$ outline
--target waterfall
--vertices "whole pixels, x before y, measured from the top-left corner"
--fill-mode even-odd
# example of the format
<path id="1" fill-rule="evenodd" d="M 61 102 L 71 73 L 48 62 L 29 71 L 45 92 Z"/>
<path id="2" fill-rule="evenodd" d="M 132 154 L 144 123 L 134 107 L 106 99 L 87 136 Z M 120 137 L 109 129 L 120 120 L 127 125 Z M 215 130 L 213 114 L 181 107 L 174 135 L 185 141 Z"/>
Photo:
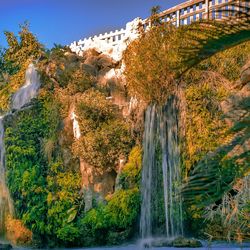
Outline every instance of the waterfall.
<path id="1" fill-rule="evenodd" d="M 151 195 L 152 195 L 151 189 L 153 184 L 152 176 L 154 168 L 155 160 L 155 148 L 156 144 L 155 139 L 155 132 L 157 128 L 156 123 L 156 108 L 154 104 L 153 106 L 149 106 L 146 112 L 145 123 L 144 140 L 143 145 L 144 153 L 143 160 L 142 183 L 141 193 L 142 195 L 141 212 L 140 225 L 140 229 L 141 237 L 144 239 L 151 237 L 152 233 L 152 215 L 151 211 L 152 203 Z"/>
<path id="2" fill-rule="evenodd" d="M 143 144 L 144 151 L 143 156 L 142 183 L 141 190 L 142 196 L 142 200 L 140 224 L 141 239 L 147 239 L 158 236 L 163 236 L 169 239 L 183 234 L 182 217 L 182 201 L 179 190 L 181 180 L 180 159 L 180 152 L 178 138 L 178 132 L 179 128 L 178 123 L 178 98 L 175 96 L 171 96 L 164 107 L 158 107 L 155 105 L 151 105 L 147 108 L 145 116 L 145 124 Z M 164 227 L 159 231 L 156 227 L 161 224 L 160 222 L 161 210 L 164 214 Z"/>
<path id="3" fill-rule="evenodd" d="M 72 111 L 70 117 L 73 122 L 73 130 L 74 138 L 79 139 L 81 137 L 81 133 L 79 124 L 77 118 L 77 117 L 74 111 Z"/>
<path id="4" fill-rule="evenodd" d="M 5 150 L 4 141 L 5 130 L 4 129 L 4 119 L 11 113 L 7 113 L 0 117 L 0 233 L 4 233 L 6 216 L 8 215 L 13 216 L 14 214 L 14 208 L 13 204 L 6 182 Z M 40 82 L 38 74 L 33 64 L 30 64 L 26 72 L 25 79 L 25 83 L 14 95 L 12 101 L 12 109 L 19 110 L 31 101 L 31 99 L 37 96 L 40 85 Z"/>
<path id="5" fill-rule="evenodd" d="M 12 109 L 16 110 L 20 110 L 24 105 L 29 103 L 30 102 L 32 98 L 36 97 L 37 94 L 40 87 L 40 80 L 34 65 L 35 64 L 31 63 L 26 71 L 25 79 L 26 79 L 25 83 L 14 95 L 12 101 Z"/>

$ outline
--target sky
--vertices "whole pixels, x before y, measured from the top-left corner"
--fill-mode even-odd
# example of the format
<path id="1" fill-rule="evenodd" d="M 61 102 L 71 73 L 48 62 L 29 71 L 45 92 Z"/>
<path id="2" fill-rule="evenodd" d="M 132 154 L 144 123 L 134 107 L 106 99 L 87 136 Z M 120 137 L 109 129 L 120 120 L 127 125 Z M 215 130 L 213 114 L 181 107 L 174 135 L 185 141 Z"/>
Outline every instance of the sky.
<path id="1" fill-rule="evenodd" d="M 27 21 L 29 22 L 31 31 L 37 36 L 39 41 L 47 48 L 52 48 L 54 43 L 64 45 L 68 45 L 72 42 L 89 36 L 96 35 L 125 27 L 126 23 L 137 17 L 145 18 L 150 15 L 150 9 L 154 6 L 159 5 L 164 10 L 185 1 L 183 0 L 0 0 L 0 46 L 6 47 L 6 42 L 3 32 L 6 30 L 11 31 L 17 34 L 19 29 L 19 25 Z"/>

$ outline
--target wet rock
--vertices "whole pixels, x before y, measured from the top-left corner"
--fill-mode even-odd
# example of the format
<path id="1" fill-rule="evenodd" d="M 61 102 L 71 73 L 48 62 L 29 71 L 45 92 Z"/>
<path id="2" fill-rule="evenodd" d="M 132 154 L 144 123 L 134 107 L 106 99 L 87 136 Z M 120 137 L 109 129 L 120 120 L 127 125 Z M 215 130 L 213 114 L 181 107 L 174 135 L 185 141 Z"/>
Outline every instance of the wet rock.
<path id="1" fill-rule="evenodd" d="M 202 243 L 198 240 L 192 238 L 190 239 L 182 237 L 179 237 L 177 238 L 172 242 L 172 246 L 175 247 L 191 247 L 195 248 L 202 247 Z"/>
<path id="2" fill-rule="evenodd" d="M 152 244 L 150 244 L 154 247 L 170 247 L 172 246 L 172 242 L 171 240 L 163 239 L 159 239 L 152 241 Z"/>
<path id="3" fill-rule="evenodd" d="M 12 249 L 12 245 L 7 243 L 0 243 L 0 250 L 8 250 Z"/>
<path id="4" fill-rule="evenodd" d="M 143 248 L 160 247 L 178 247 L 195 248 L 202 247 L 202 243 L 200 241 L 193 238 L 178 237 L 178 238 L 173 239 L 159 238 L 147 239 L 142 241 L 140 246 Z"/>

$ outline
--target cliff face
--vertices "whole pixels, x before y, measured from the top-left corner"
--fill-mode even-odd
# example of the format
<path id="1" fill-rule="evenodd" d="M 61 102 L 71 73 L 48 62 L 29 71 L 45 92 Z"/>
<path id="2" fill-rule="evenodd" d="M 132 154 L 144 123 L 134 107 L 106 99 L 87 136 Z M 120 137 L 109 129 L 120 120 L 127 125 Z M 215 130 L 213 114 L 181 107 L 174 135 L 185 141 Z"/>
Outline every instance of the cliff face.
<path id="1" fill-rule="evenodd" d="M 229 125 L 234 125 L 232 124 L 238 121 L 248 114 L 248 110 L 242 109 L 242 103 L 243 101 L 250 97 L 250 61 L 248 61 L 248 63 L 242 68 L 241 73 L 240 79 L 236 82 L 232 89 L 232 93 L 227 100 L 223 101 L 221 105 L 222 110 L 226 116 L 226 120 Z"/>
<path id="2" fill-rule="evenodd" d="M 57 93 L 56 99 L 61 107 L 60 111 L 63 118 L 63 128 L 59 135 L 59 145 L 64 165 L 80 170 L 82 178 L 82 185 L 81 192 L 84 198 L 85 211 L 89 211 L 95 202 L 104 201 L 106 197 L 114 193 L 118 175 L 127 160 L 128 153 L 134 140 L 139 139 L 142 131 L 143 113 L 144 106 L 138 102 L 135 97 L 130 97 L 126 88 L 126 83 L 122 71 L 122 65 L 106 55 L 93 50 L 86 50 L 80 57 L 68 51 L 60 58 L 54 58 L 49 62 L 43 66 L 45 74 L 49 77 L 48 82 L 52 80 Z M 106 124 L 118 132 L 118 136 L 107 128 Z M 77 79 L 71 79 L 68 74 L 75 76 Z M 98 149 L 103 152 L 98 155 Z M 101 160 L 105 157 L 110 159 Z M 122 147 L 121 151 L 118 147 Z"/>
<path id="3" fill-rule="evenodd" d="M 118 189 L 122 188 L 127 166 L 123 167 L 128 160 L 128 154 L 134 142 L 125 139 L 126 148 L 123 144 L 117 144 L 117 141 L 123 141 L 127 133 L 123 134 L 126 129 L 130 130 L 130 137 L 140 143 L 142 136 L 143 113 L 146 105 L 134 97 L 130 97 L 126 87 L 126 83 L 123 74 L 123 65 L 115 61 L 106 55 L 99 53 L 94 50 L 88 50 L 80 57 L 70 52 L 66 52 L 63 66 L 57 66 L 53 77 L 59 84 L 64 83 L 62 69 L 78 69 L 86 74 L 89 82 L 87 86 L 79 84 L 79 80 L 75 82 L 69 78 L 65 86 L 56 86 L 59 97 L 59 101 L 63 107 L 61 111 L 63 118 L 63 128 L 59 141 L 62 152 L 64 164 L 70 166 L 74 165 L 74 169 L 80 169 L 81 177 L 81 192 L 84 202 L 84 211 L 88 212 L 100 202 L 106 202 Z M 188 77 L 192 78 L 193 85 L 186 82 L 187 86 L 183 94 L 186 99 L 187 111 L 184 115 L 187 123 L 185 129 L 188 151 L 190 159 L 185 159 L 185 171 L 189 174 L 189 166 L 193 167 L 201 158 L 214 152 L 232 138 L 226 135 L 226 131 L 249 116 L 249 110 L 243 104 L 249 97 L 249 61 L 241 71 L 241 77 L 233 87 L 229 79 L 223 76 L 224 70 L 212 70 L 198 71 Z M 228 156 L 238 155 L 249 150 L 249 138 L 242 144 L 234 145 Z M 79 128 L 81 136 L 77 137 L 74 133 L 74 121 Z M 106 127 L 107 123 L 111 129 L 124 135 L 118 138 Z M 117 131 L 117 122 L 123 124 Z M 74 111 L 75 119 L 71 118 Z M 129 127 L 123 130 L 125 124 Z M 123 150 L 114 150 L 121 147 Z M 51 68 L 51 64 L 46 67 Z M 195 134 L 191 131 L 195 130 Z"/>
<path id="4" fill-rule="evenodd" d="M 9 224 L 12 228 L 25 226 L 32 231 L 24 230 L 29 238 L 33 235 L 34 239 L 39 245 L 46 244 L 50 246 L 77 246 L 115 244 L 122 242 L 138 232 L 138 218 L 141 203 L 139 190 L 141 178 L 143 127 L 146 104 L 130 93 L 123 75 L 124 69 L 123 63 L 115 61 L 106 54 L 89 49 L 78 56 L 67 48 L 54 48 L 48 54 L 44 53 L 37 66 L 41 79 L 40 93 L 26 108 L 14 113 L 4 125 L 5 134 L 7 177 L 8 186 L 14 201 L 16 213 L 20 221 L 10 220 Z M 185 205 L 189 226 L 196 232 L 217 234 L 217 239 L 222 239 L 233 228 L 233 235 L 242 235 L 248 230 L 239 226 L 245 225 L 249 216 L 245 200 L 249 179 L 242 177 L 241 169 L 248 169 L 249 155 L 249 61 L 241 72 L 241 80 L 232 85 L 239 76 L 239 69 L 246 60 L 246 56 L 249 52 L 249 43 L 232 49 L 228 54 L 220 53 L 188 71 L 182 79 L 180 98 L 183 100 L 181 118 L 175 121 L 181 126 L 181 140 L 176 143 L 181 150 L 181 170 L 185 183 L 197 177 L 199 186 L 191 195 L 194 203 Z M 154 89 L 161 94 L 168 88 L 152 88 L 151 75 L 140 80 L 148 82 L 146 93 Z M 157 228 L 165 228 L 163 212 L 158 216 L 160 210 L 156 209 L 154 216 L 158 218 Z M 168 117 L 164 117 L 164 121 L 179 117 L 176 113 L 169 112 Z M 156 157 L 158 161 L 163 155 L 160 148 L 156 145 Z M 11 78 L 18 80 L 18 87 L 21 81 L 19 73 Z M 203 222 L 205 217 L 209 228 L 205 231 Z M 233 224 L 228 224 L 229 220 L 225 210 L 233 220 Z M 236 214 L 234 209 L 237 204 L 241 204 Z M 5 92 L 6 98 L 11 99 L 10 92 Z M 166 66 L 160 62 L 155 68 Z M 161 173 L 155 172 L 154 177 L 160 177 Z M 163 205 L 163 199 L 159 199 L 159 206 Z M 164 191 L 163 187 L 159 185 L 159 190 Z M 200 196 L 194 196 L 201 191 Z"/>
<path id="5" fill-rule="evenodd" d="M 250 142 L 249 119 L 250 115 L 249 104 L 250 95 L 249 80 L 249 64 L 248 53 L 244 54 L 243 66 L 234 62 L 228 62 L 229 58 L 234 58 L 239 61 L 238 55 L 230 56 L 237 51 L 233 49 L 227 53 L 222 53 L 201 64 L 201 68 L 204 69 L 204 65 L 209 65 L 208 69 L 212 71 L 191 71 L 189 76 L 186 79 L 187 86 L 185 91 L 186 103 L 185 136 L 182 148 L 184 170 L 187 171 L 187 181 L 182 191 L 188 205 L 187 214 L 191 221 L 190 225 L 193 231 L 197 231 L 202 234 L 208 234 L 216 240 L 222 239 L 233 240 L 244 240 L 249 238 L 247 226 L 243 222 L 247 220 L 249 210 L 247 203 L 249 196 L 245 191 L 249 184 L 249 162 Z M 198 225 L 205 219 L 206 223 L 202 228 Z M 221 59 L 223 63 L 216 61 Z M 197 204 L 194 197 L 199 201 Z"/>

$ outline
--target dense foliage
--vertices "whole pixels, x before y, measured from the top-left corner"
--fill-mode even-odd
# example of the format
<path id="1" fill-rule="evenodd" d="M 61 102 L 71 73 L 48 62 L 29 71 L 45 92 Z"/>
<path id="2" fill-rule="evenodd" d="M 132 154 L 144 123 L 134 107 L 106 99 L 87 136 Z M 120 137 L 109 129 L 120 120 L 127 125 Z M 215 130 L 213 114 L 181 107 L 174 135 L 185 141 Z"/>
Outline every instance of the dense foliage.
<path id="1" fill-rule="evenodd" d="M 5 139 L 7 162 L 7 181 L 13 199 L 16 212 L 16 219 L 9 218 L 7 222 L 7 235 L 12 242 L 19 244 L 30 244 L 31 236 L 33 244 L 40 246 L 74 246 L 98 244 L 116 244 L 132 236 L 138 215 L 140 203 L 138 185 L 138 176 L 136 181 L 130 178 L 131 189 L 121 189 L 113 195 L 109 196 L 102 205 L 95 201 L 93 210 L 85 211 L 84 194 L 82 187 L 79 159 L 83 159 L 97 168 L 110 169 L 116 170 L 120 158 L 126 158 L 132 147 L 133 141 L 130 132 L 130 125 L 125 121 L 116 105 L 106 98 L 108 93 L 105 88 L 95 86 L 96 78 L 83 68 L 82 58 L 68 52 L 68 49 L 58 45 L 45 55 L 42 47 L 25 25 L 20 32 L 20 41 L 11 33 L 6 33 L 9 45 L 8 49 L 2 51 L 1 60 L 2 70 L 11 74 L 9 82 L 5 82 L 0 97 L 4 98 L 0 103 L 5 105 L 15 88 L 19 87 L 25 80 L 25 72 L 27 65 L 35 59 L 41 57 L 38 65 L 42 83 L 38 99 L 33 100 L 29 108 L 18 111 L 6 118 L 5 126 L 6 130 Z M 66 121 L 74 108 L 80 125 L 82 136 L 80 140 L 73 140 L 72 125 Z M 103 242 L 98 240 L 100 230 L 105 230 L 109 235 Z M 92 220 L 92 215 L 98 213 L 98 219 L 102 225 L 99 230 Z M 12 71 L 7 66 L 9 61 L 16 71 Z M 16 227 L 23 233 L 23 237 L 19 236 Z M 136 168 L 140 169 L 139 162 Z M 8 109 L 7 105 L 2 109 Z"/>
<path id="2" fill-rule="evenodd" d="M 147 103 L 152 102 L 161 104 L 165 103 L 167 98 L 175 91 L 181 77 L 185 73 L 191 68 L 196 66 L 197 64 L 219 52 L 247 41 L 249 41 L 249 18 L 242 17 L 237 20 L 237 25 L 233 24 L 235 20 L 227 20 L 227 17 L 224 22 L 219 22 L 207 20 L 193 23 L 189 25 L 183 25 L 177 28 L 169 23 L 163 23 L 155 21 L 154 26 L 148 31 L 143 33 L 140 38 L 132 42 L 128 47 L 124 54 L 124 59 L 126 66 L 125 75 L 130 93 L 139 97 Z M 234 63 L 229 63 L 233 68 Z M 226 75 L 229 69 L 225 70 Z"/>
<path id="3" fill-rule="evenodd" d="M 86 162 L 94 166 L 102 168 L 110 168 L 115 167 L 114 163 L 118 164 L 119 158 L 124 157 L 129 153 L 131 144 L 132 146 L 132 141 L 129 128 L 129 124 L 125 122 L 118 112 L 117 106 L 111 103 L 110 100 L 107 100 L 104 94 L 96 90 L 91 89 L 77 98 L 76 111 L 77 116 L 79 119 L 82 136 L 80 139 L 75 142 L 74 147 L 75 153 L 82 158 Z"/>
<path id="4" fill-rule="evenodd" d="M 149 31 L 141 35 L 141 38 L 131 43 L 124 55 L 126 66 L 125 74 L 130 93 L 149 103 L 164 104 L 169 96 L 181 89 L 183 94 L 180 98 L 180 125 L 183 178 L 185 182 L 183 192 L 185 200 L 186 222 L 195 233 L 200 233 L 203 237 L 208 235 L 212 237 L 216 234 L 213 230 L 214 224 L 218 224 L 218 217 L 209 216 L 206 212 L 209 206 L 212 206 L 210 216 L 213 210 L 219 213 L 225 209 L 221 204 L 224 197 L 230 196 L 231 201 L 235 198 L 230 194 L 236 182 L 249 174 L 249 151 L 246 145 L 249 134 L 246 128 L 249 118 L 248 105 L 249 101 L 245 100 L 244 115 L 242 119 L 236 127 L 240 128 L 241 135 L 238 139 L 236 135 L 240 130 L 230 129 L 230 124 L 222 111 L 221 104 L 233 94 L 235 82 L 239 78 L 241 69 L 249 59 L 249 41 L 249 29 L 245 29 L 249 22 L 244 23 L 239 22 L 236 29 L 231 23 L 220 23 L 207 21 L 203 21 L 176 29 L 168 24 L 155 23 L 154 27 Z M 244 208 L 237 210 L 239 221 L 235 218 L 234 225 L 231 232 L 229 225 L 226 231 L 232 239 L 236 239 L 235 235 L 239 235 L 241 239 L 249 238 L 246 234 L 246 227 L 239 226 L 247 217 Z M 236 146 L 241 149 L 240 154 L 236 156 L 231 152 Z M 225 235 L 221 230 L 215 238 L 227 239 Z M 219 227 L 228 222 L 224 216 L 225 221 L 221 220 Z M 229 48 L 238 44 L 236 48 Z M 245 216 L 239 216 L 242 212 Z M 222 52 L 225 48 L 230 49 Z M 218 204 L 213 208 L 214 203 Z"/>
<path id="5" fill-rule="evenodd" d="M 5 32 L 6 39 L 8 43 L 8 48 L 0 52 L 1 69 L 0 70 L 0 111 L 4 111 L 8 110 L 11 95 L 24 83 L 25 79 L 25 72 L 31 60 L 36 60 L 41 57 L 44 53 L 44 49 L 33 34 L 29 31 L 27 23 L 20 27 L 19 37 L 17 37 L 11 32 Z"/>
<path id="6" fill-rule="evenodd" d="M 44 237 L 46 235 L 47 205 L 47 190 L 46 188 L 47 166 L 46 162 L 41 154 L 41 140 L 48 134 L 50 121 L 48 115 L 40 102 L 35 102 L 33 108 L 21 112 L 10 120 L 9 126 L 6 130 L 6 138 L 5 138 L 7 158 L 7 175 L 9 188 L 15 203 L 15 208 L 18 215 L 31 230 L 40 237 Z"/>
<path id="7" fill-rule="evenodd" d="M 122 242 L 131 236 L 135 229 L 133 227 L 135 224 L 138 215 L 140 204 L 139 191 L 137 187 L 133 189 L 125 190 L 121 190 L 117 191 L 114 195 L 108 202 L 106 206 L 101 205 L 97 208 L 92 210 L 83 218 L 81 222 L 82 226 L 81 230 L 82 240 L 82 244 L 87 246 L 90 245 L 117 244 Z"/>
<path id="8" fill-rule="evenodd" d="M 99 80 L 114 64 L 109 58 L 101 56 L 96 51 L 89 51 L 81 57 L 70 52 L 68 48 L 58 45 L 46 53 L 41 45 L 27 27 L 23 25 L 18 38 L 8 31 L 6 35 L 9 47 L 0 51 L 0 111 L 9 111 L 9 102 L 13 93 L 24 83 L 25 70 L 30 62 L 39 59 L 38 66 L 42 84 L 38 98 L 32 101 L 29 107 L 8 115 L 5 119 L 5 133 L 7 182 L 14 202 L 17 218 L 7 218 L 8 231 L 17 235 L 12 241 L 23 244 L 31 241 L 39 246 L 82 246 L 112 244 L 118 244 L 130 238 L 138 232 L 138 218 L 140 207 L 140 186 L 142 158 L 142 145 L 135 145 L 135 141 L 142 142 L 132 132 L 136 121 L 122 115 L 121 108 L 110 99 L 110 86 L 99 85 Z M 127 86 L 131 94 L 146 103 L 164 104 L 169 96 L 180 86 L 186 107 L 178 113 L 185 116 L 181 138 L 182 168 L 184 183 L 185 213 L 186 223 L 193 233 L 203 235 L 208 234 L 217 239 L 234 239 L 242 240 L 247 238 L 247 222 L 249 218 L 249 205 L 244 190 L 249 180 L 249 151 L 229 157 L 234 144 L 230 144 L 234 138 L 238 145 L 243 145 L 249 138 L 249 116 L 247 112 L 232 128 L 227 124 L 220 104 L 231 95 L 233 82 L 239 78 L 240 70 L 247 60 L 250 47 L 249 41 L 207 59 L 214 51 L 205 54 L 206 49 L 211 49 L 215 44 L 202 46 L 204 53 L 198 45 L 208 39 L 211 29 L 218 26 L 212 24 L 203 35 L 198 35 L 203 24 L 195 24 L 177 29 L 168 25 L 162 25 L 155 19 L 155 27 L 130 45 L 124 56 L 126 67 Z M 92 197 L 92 209 L 86 209 L 86 195 L 83 181 L 85 177 L 80 168 L 82 162 L 86 163 L 97 172 L 113 171 L 116 176 L 114 189 L 99 200 L 97 195 Z M 81 138 L 74 138 L 72 124 L 72 111 L 81 129 Z M 157 215 L 156 207 L 153 215 L 163 224 L 164 214 Z M 249 110 L 249 99 L 241 103 L 243 110 Z M 190 45 L 186 46 L 188 39 L 193 35 Z M 210 37 L 215 37 L 219 34 L 215 31 Z M 195 49 L 194 54 L 190 50 L 193 45 Z M 161 158 L 161 153 L 157 152 L 157 158 Z M 24 237 L 17 233 L 18 228 Z M 226 33 L 231 26 L 221 33 Z M 220 43 L 219 50 L 224 49 Z M 237 210 L 233 208 L 238 204 Z"/>

